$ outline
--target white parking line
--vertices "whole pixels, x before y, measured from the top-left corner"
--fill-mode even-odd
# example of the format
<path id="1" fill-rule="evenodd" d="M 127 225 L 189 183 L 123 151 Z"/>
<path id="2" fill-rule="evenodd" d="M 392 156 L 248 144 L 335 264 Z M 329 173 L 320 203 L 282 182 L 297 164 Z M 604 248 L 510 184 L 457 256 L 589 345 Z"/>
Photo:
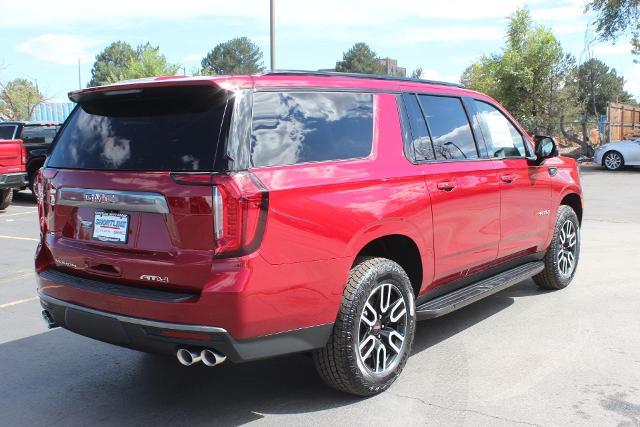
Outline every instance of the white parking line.
<path id="1" fill-rule="evenodd" d="M 22 212 L 7 214 L 2 214 L 0 215 L 0 219 L 9 217 L 13 216 L 26 215 L 30 215 L 36 212 L 37 211 L 25 211 L 27 212 Z"/>
<path id="2" fill-rule="evenodd" d="M 25 299 L 24 299 L 11 302 L 3 304 L 0 304 L 0 309 L 2 309 L 21 304 L 38 300 L 38 297 L 33 297 Z"/>
<path id="3" fill-rule="evenodd" d="M 40 240 L 35 238 L 20 237 L 12 236 L 0 235 L 0 238 L 8 239 L 21 240 L 38 242 Z"/>

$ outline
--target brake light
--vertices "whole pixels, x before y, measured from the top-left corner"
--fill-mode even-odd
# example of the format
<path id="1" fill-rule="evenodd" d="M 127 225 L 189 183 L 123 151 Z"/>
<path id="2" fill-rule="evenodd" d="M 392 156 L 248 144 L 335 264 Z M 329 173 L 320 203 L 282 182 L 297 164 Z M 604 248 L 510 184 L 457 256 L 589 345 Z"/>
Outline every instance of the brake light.
<path id="1" fill-rule="evenodd" d="M 217 257 L 231 257 L 245 255 L 254 251 L 259 247 L 265 229 L 268 207 L 268 192 L 260 180 L 248 171 L 229 173 L 171 173 L 172 178 L 176 183 L 184 185 L 212 185 L 213 234 L 215 251 Z"/>
<path id="2" fill-rule="evenodd" d="M 27 150 L 23 143 L 22 145 L 21 143 L 21 163 L 24 165 L 28 164 L 27 163 Z"/>
<path id="3" fill-rule="evenodd" d="M 57 174 L 57 170 L 54 169 L 42 168 L 38 173 L 36 188 L 40 226 L 42 232 L 46 233 L 49 228 L 48 218 L 49 216 L 49 212 L 56 203 L 56 189 L 52 186 L 50 182 Z"/>
<path id="4" fill-rule="evenodd" d="M 212 191 L 213 205 L 213 220 L 216 254 L 222 257 L 240 256 L 253 252 L 259 247 L 265 230 L 268 207 L 268 192 L 258 178 L 248 172 L 240 172 L 228 175 L 222 175 L 215 177 L 215 186 Z"/>

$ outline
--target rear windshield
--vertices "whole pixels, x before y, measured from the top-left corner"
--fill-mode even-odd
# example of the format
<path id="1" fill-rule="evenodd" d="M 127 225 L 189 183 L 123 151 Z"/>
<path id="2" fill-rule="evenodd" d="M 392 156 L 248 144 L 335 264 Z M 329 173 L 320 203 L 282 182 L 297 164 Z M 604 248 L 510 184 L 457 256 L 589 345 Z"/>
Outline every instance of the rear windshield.
<path id="1" fill-rule="evenodd" d="M 0 139 L 11 139 L 13 138 L 16 126 L 10 126 L 6 125 L 4 126 L 0 126 Z"/>
<path id="2" fill-rule="evenodd" d="M 224 168 L 223 152 L 225 119 L 231 112 L 230 100 L 226 92 L 203 86 L 185 86 L 176 88 L 149 88 L 142 91 L 126 91 L 131 93 L 97 96 L 92 100 L 81 101 L 58 138 L 48 162 L 48 166 L 58 168 L 112 170 L 214 171 Z"/>
<path id="3" fill-rule="evenodd" d="M 28 126 L 23 129 L 22 135 L 22 139 L 25 144 L 34 144 L 39 143 L 50 144 L 53 140 L 58 130 L 58 126 Z"/>

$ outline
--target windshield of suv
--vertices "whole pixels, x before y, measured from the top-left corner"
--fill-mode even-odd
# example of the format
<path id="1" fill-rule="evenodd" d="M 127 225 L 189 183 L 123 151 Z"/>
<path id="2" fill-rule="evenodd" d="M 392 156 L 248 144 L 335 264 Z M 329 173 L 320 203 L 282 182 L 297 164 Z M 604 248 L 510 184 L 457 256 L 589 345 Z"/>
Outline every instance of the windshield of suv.
<path id="1" fill-rule="evenodd" d="M 222 130 L 225 113 L 231 113 L 230 99 L 226 92 L 211 87 L 195 86 L 183 86 L 170 88 L 151 88 L 129 91 L 125 95 L 105 96 L 95 96 L 93 100 L 82 101 L 75 110 L 54 146 L 47 166 L 57 168 L 112 170 L 200 171 L 213 171 L 222 169 L 221 144 L 217 144 L 220 136 L 224 142 Z"/>

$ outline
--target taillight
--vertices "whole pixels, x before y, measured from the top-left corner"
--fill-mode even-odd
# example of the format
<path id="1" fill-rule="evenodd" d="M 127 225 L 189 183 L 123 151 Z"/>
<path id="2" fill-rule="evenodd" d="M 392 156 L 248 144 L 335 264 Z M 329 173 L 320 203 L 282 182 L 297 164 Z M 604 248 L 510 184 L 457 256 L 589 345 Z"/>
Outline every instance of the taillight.
<path id="1" fill-rule="evenodd" d="M 212 191 L 214 215 L 214 234 L 216 251 L 217 255 L 227 257 L 244 255 L 256 250 L 260 245 L 266 224 L 268 205 L 268 192 L 258 178 L 248 172 L 240 172 L 227 175 L 221 175 L 215 178 L 215 186 Z"/>
<path id="2" fill-rule="evenodd" d="M 45 234 L 49 228 L 48 220 L 49 212 L 56 202 L 56 190 L 49 182 L 57 175 L 57 170 L 42 168 L 38 173 L 36 188 L 37 190 L 38 208 L 41 231 Z"/>
<path id="3" fill-rule="evenodd" d="M 254 251 L 259 247 L 265 230 L 268 207 L 268 192 L 258 178 L 248 172 L 235 172 L 222 174 L 201 174 L 175 173 L 171 176 L 176 183 L 186 185 L 212 185 L 213 234 L 216 257 L 231 257 L 245 255 Z"/>
<path id="4" fill-rule="evenodd" d="M 26 148 L 22 143 L 21 148 L 21 163 L 24 165 L 28 164 L 27 163 L 27 150 Z"/>

